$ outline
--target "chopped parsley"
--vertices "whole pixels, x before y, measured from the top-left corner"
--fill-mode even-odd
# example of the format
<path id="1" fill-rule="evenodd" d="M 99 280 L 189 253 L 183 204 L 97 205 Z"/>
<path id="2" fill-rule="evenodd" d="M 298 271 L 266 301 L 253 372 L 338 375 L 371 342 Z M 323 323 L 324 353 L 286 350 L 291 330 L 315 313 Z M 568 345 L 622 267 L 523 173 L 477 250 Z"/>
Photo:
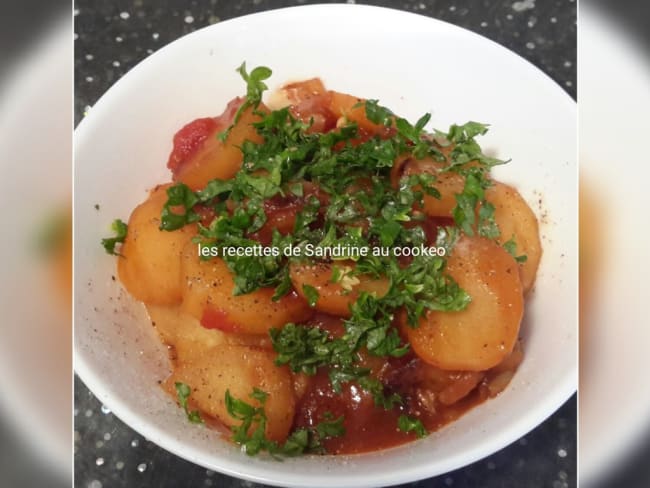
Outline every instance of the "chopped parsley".
<path id="1" fill-rule="evenodd" d="M 323 442 L 327 439 L 344 435 L 346 430 L 343 425 L 344 417 L 335 418 L 329 413 L 324 414 L 325 419 L 313 429 L 301 428 L 294 430 L 283 444 L 267 439 L 265 432 L 268 419 L 264 408 L 269 394 L 255 387 L 249 397 L 259 403 L 257 407 L 243 400 L 234 398 L 228 389 L 225 394 L 225 403 L 229 415 L 241 423 L 230 427 L 233 433 L 232 439 L 236 444 L 240 445 L 246 454 L 252 456 L 264 451 L 277 458 L 281 456 L 291 457 L 307 453 L 325 453 Z"/>
<path id="2" fill-rule="evenodd" d="M 425 437 L 428 433 L 421 421 L 421 420 L 410 417 L 406 415 L 401 415 L 398 419 L 398 429 L 403 432 L 406 433 L 414 432 L 419 438 Z"/>
<path id="3" fill-rule="evenodd" d="M 384 386 L 379 379 L 368 376 L 360 378 L 359 383 L 362 388 L 372 394 L 375 405 L 386 410 L 391 410 L 397 405 L 402 405 L 403 401 L 400 395 L 396 393 L 386 394 Z"/>
<path id="4" fill-rule="evenodd" d="M 450 162 L 445 171 L 455 171 L 465 177 L 465 184 L 462 192 L 456 195 L 457 204 L 453 211 L 453 215 L 456 225 L 461 228 L 464 233 L 471 236 L 477 232 L 480 236 L 495 239 L 499 237 L 499 231 L 494 218 L 494 206 L 485 199 L 485 190 L 493 185 L 488 176 L 489 170 L 494 166 L 508 163 L 506 161 L 484 155 L 479 144 L 475 141 L 475 137 L 487 133 L 489 125 L 471 121 L 461 126 L 453 124 L 447 134 L 437 132 L 443 139 L 445 145 L 454 144 L 449 156 Z"/>
<path id="5" fill-rule="evenodd" d="M 270 77 L 273 72 L 268 67 L 260 66 L 253 69 L 249 74 L 246 70 L 246 64 L 244 61 L 237 71 L 247 83 L 247 94 L 245 100 L 240 106 L 235 114 L 232 124 L 224 131 L 218 134 L 219 139 L 224 142 L 227 138 L 231 128 L 236 124 L 245 110 L 252 107 L 255 111 L 261 102 L 263 92 L 268 88 L 264 81 Z"/>
<path id="6" fill-rule="evenodd" d="M 305 283 L 302 287 L 302 290 L 305 296 L 310 307 L 314 307 L 319 299 L 319 294 L 318 290 L 314 287 Z"/>
<path id="7" fill-rule="evenodd" d="M 163 208 L 161 216 L 160 230 L 172 231 L 199 220 L 199 215 L 192 209 L 200 200 L 198 197 L 189 187 L 182 183 L 179 183 L 169 187 L 166 191 L 168 199 Z M 174 209 L 180 210 L 178 213 Z"/>
<path id="8" fill-rule="evenodd" d="M 363 291 L 351 308 L 351 318 L 344 320 L 345 334 L 340 338 L 329 338 L 327 333 L 319 328 L 289 324 L 281 329 L 274 329 L 270 331 L 273 346 L 278 355 L 275 362 L 279 365 L 288 364 L 293 371 L 314 375 L 319 367 L 328 367 L 332 388 L 339 392 L 345 382 L 358 381 L 360 386 L 373 394 L 377 404 L 385 405 L 387 401 L 392 404 L 400 402 L 384 399 L 382 384 L 371 380 L 368 369 L 357 366 L 359 349 L 365 348 L 372 355 L 378 356 L 401 357 L 409 351 L 409 344 L 403 344 L 397 330 L 393 325 L 393 319 L 397 309 L 406 308 L 409 324 L 414 327 L 426 309 L 451 311 L 464 309 L 470 301 L 470 296 L 440 272 L 444 267 L 444 259 L 429 260 L 417 257 L 409 267 L 401 268 L 395 263 L 388 271 L 392 284 L 387 294 L 380 298 Z"/>
<path id="9" fill-rule="evenodd" d="M 387 108 L 380 105 L 378 100 L 370 99 L 360 103 L 364 105 L 366 117 L 372 122 L 376 124 L 383 125 L 389 127 L 392 123 L 392 119 L 394 118 L 394 114 Z"/>
<path id="10" fill-rule="evenodd" d="M 179 403 L 185 412 L 189 421 L 192 423 L 198 423 L 196 424 L 204 423 L 198 411 L 190 411 L 188 407 L 188 400 L 191 393 L 191 388 L 187 384 L 180 382 L 176 382 L 175 387 Z"/>
<path id="11" fill-rule="evenodd" d="M 517 246 L 513 235 L 510 239 L 503 244 L 504 249 L 510 254 L 511 254 L 517 263 L 523 263 L 527 261 L 527 255 L 518 255 L 516 250 Z"/>
<path id="12" fill-rule="evenodd" d="M 117 244 L 122 244 L 126 238 L 128 227 L 126 223 L 119 219 L 115 219 L 112 224 L 111 227 L 116 236 L 108 238 L 102 238 L 101 243 L 107 253 L 113 255 L 121 256 L 122 255 L 115 250 Z"/>

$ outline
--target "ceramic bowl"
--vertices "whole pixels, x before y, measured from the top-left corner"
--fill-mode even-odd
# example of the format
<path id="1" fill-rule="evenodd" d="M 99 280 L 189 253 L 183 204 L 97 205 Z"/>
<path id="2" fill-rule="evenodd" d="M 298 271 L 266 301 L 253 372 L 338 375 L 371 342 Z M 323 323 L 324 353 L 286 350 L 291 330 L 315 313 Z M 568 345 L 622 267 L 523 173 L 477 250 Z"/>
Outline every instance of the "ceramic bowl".
<path id="1" fill-rule="evenodd" d="M 358 487 L 397 484 L 443 473 L 466 465 L 499 450 L 540 424 L 570 397 L 576 387 L 576 105 L 565 92 L 537 68 L 501 46 L 469 31 L 423 16 L 381 8 L 350 5 L 321 5 L 270 11 L 231 20 L 196 31 L 162 48 L 125 75 L 94 105 L 75 133 L 75 369 L 85 383 L 116 415 L 147 438 L 179 456 L 213 470 L 267 484 L 286 486 Z M 507 390 L 426 439 L 381 452 L 343 457 L 307 457 L 280 462 L 248 457 L 211 430 L 189 424 L 180 408 L 157 385 L 169 372 L 168 359 L 140 303 L 134 302 L 113 278 L 116 263 L 99 244 L 113 218 L 127 219 L 133 207 L 145 198 L 147 189 L 171 178 L 165 165 L 174 132 L 191 119 L 219 114 L 228 100 L 244 92 L 245 87 L 235 69 L 245 60 L 249 66 L 265 65 L 272 68 L 271 90 L 289 81 L 318 76 L 332 89 L 376 99 L 411 120 L 430 110 L 433 126 L 447 129 L 450 123 L 476 120 L 492 124 L 482 146 L 488 153 L 512 159 L 512 163 L 494 171 L 497 179 L 516 185 L 540 218 L 544 253 L 534 292 L 529 297 L 523 329 L 525 360 Z"/>

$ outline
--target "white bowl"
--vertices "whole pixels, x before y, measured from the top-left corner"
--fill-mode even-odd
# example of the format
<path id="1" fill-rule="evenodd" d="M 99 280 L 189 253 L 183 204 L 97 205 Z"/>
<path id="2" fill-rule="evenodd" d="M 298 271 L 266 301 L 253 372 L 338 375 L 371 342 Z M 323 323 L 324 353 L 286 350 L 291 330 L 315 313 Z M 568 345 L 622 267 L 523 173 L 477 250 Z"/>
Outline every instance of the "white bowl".
<path id="1" fill-rule="evenodd" d="M 550 78 L 515 54 L 476 34 L 430 18 L 376 7 L 341 5 L 321 5 L 278 10 L 242 17 L 197 31 L 170 44 L 138 65 L 111 88 L 91 110 L 76 132 L 75 199 L 75 369 L 85 383 L 116 415 L 147 438 L 179 456 L 213 470 L 259 482 L 285 486 L 375 486 L 401 483 L 436 475 L 467 465 L 500 449 L 527 433 L 551 414 L 576 390 L 576 148 L 574 103 Z M 514 161 L 495 172 L 498 179 L 515 184 L 541 217 L 544 253 L 535 292 L 529 299 L 523 331 L 526 356 L 508 390 L 422 441 L 381 452 L 347 457 L 305 457 L 280 463 L 262 458 L 249 458 L 209 429 L 188 424 L 182 412 L 157 384 L 169 371 L 168 359 L 146 317 L 143 306 L 130 298 L 110 276 L 115 274 L 115 260 L 105 255 L 99 243 L 113 217 L 127 218 L 132 208 L 144 198 L 146 190 L 170 177 L 165 165 L 174 132 L 189 120 L 219 113 L 227 101 L 245 90 L 235 69 L 244 60 L 251 66 L 266 65 L 274 70 L 271 89 L 289 80 L 319 76 L 333 89 L 378 99 L 398 113 L 412 119 L 431 110 L 433 126 L 445 128 L 451 123 L 475 120 L 492 123 L 492 131 L 483 139 L 485 149 Z"/>

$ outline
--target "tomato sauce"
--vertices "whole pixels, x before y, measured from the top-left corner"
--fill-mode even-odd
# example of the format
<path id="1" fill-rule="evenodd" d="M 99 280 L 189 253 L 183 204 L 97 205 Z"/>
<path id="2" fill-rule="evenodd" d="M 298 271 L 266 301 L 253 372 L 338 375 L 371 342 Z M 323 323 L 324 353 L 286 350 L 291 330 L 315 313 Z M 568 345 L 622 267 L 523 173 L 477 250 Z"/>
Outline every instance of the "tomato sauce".
<path id="1" fill-rule="evenodd" d="M 314 427 L 326 418 L 326 413 L 332 414 L 334 418 L 344 416 L 345 435 L 327 440 L 323 443 L 328 453 L 335 454 L 364 452 L 388 447 L 406 442 L 415 438 L 414 434 L 404 434 L 397 429 L 398 418 L 403 410 L 397 408 L 387 411 L 380 407 L 375 407 L 372 395 L 362 389 L 355 383 L 344 384 L 340 394 L 333 391 L 327 373 L 321 370 L 311 380 L 307 391 L 298 403 L 294 424 L 294 428 L 307 427 Z"/>
<path id="2" fill-rule="evenodd" d="M 385 385 L 385 394 L 398 393 L 404 402 L 389 411 L 375 404 L 372 395 L 352 382 L 343 385 L 340 393 L 333 391 L 327 372 L 320 369 L 316 375 L 307 379 L 307 386 L 298 398 L 293 429 L 314 427 L 322 421 L 344 417 L 345 435 L 325 440 L 324 445 L 329 454 L 350 454 L 374 451 L 401 445 L 417 438 L 415 432 L 405 433 L 398 429 L 398 418 L 403 415 L 419 419 L 429 432 L 437 430 L 461 416 L 470 409 L 497 394 L 507 385 L 507 381 L 500 384 L 497 392 L 491 384 L 507 370 L 513 374 L 522 359 L 521 350 L 517 345 L 511 357 L 501 365 L 486 373 L 444 371 L 424 363 L 412 353 L 400 358 L 377 358 L 361 352 L 361 365 L 369 368 Z M 331 337 L 340 337 L 345 333 L 342 319 L 318 312 L 305 326 L 315 326 L 328 331 Z"/>

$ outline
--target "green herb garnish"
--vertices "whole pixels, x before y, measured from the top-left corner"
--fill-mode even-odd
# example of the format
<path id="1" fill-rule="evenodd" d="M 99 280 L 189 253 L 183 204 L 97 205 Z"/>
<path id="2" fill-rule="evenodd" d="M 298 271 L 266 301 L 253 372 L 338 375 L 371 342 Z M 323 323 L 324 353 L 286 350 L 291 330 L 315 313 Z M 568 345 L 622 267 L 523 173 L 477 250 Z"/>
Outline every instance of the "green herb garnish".
<path id="1" fill-rule="evenodd" d="M 102 239 L 101 243 L 107 253 L 113 255 L 121 256 L 122 255 L 115 251 L 116 244 L 122 244 L 126 238 L 128 227 L 126 223 L 119 219 L 115 219 L 112 224 L 111 227 L 116 236 Z"/>
<path id="2" fill-rule="evenodd" d="M 401 415 L 398 419 L 398 427 L 401 432 L 407 433 L 414 432 L 417 436 L 419 438 L 425 437 L 427 435 L 427 431 L 421 421 L 421 420 L 410 417 L 406 415 Z"/>
<path id="3" fill-rule="evenodd" d="M 308 303 L 310 307 L 314 307 L 319 299 L 319 293 L 317 289 L 310 285 L 304 284 L 302 288 Z"/>
<path id="4" fill-rule="evenodd" d="M 168 199 L 163 208 L 161 216 L 160 230 L 171 231 L 176 230 L 188 224 L 198 221 L 200 216 L 192 209 L 199 201 L 197 195 L 186 185 L 182 183 L 178 183 L 166 189 Z M 181 210 L 175 213 L 174 209 Z"/>
<path id="5" fill-rule="evenodd" d="M 510 254 L 511 254 L 517 263 L 523 263 L 527 261 L 527 255 L 518 255 L 516 250 L 517 246 L 513 235 L 510 239 L 503 244 L 504 249 Z"/>
<path id="6" fill-rule="evenodd" d="M 239 120 L 243 112 L 247 109 L 251 107 L 256 110 L 261 102 L 263 92 L 268 88 L 264 81 L 270 77 L 272 73 L 271 69 L 261 66 L 254 68 L 249 74 L 246 70 L 246 64 L 244 61 L 237 70 L 247 84 L 247 93 L 245 101 L 242 103 L 235 114 L 232 124 L 224 131 L 218 134 L 219 139 L 225 142 L 231 129 Z"/>
<path id="7" fill-rule="evenodd" d="M 325 420 L 316 425 L 315 429 L 300 428 L 290 434 L 285 442 L 281 444 L 266 438 L 265 431 L 267 423 L 267 419 L 264 407 L 269 394 L 255 387 L 249 397 L 258 402 L 258 408 L 231 395 L 228 389 L 225 394 L 225 401 L 227 410 L 230 416 L 242 423 L 230 427 L 233 433 L 232 440 L 239 445 L 248 455 L 252 456 L 264 451 L 275 457 L 284 456 L 290 457 L 310 452 L 319 453 L 324 453 L 323 440 L 344 435 L 343 416 L 336 419 L 329 413 L 325 413 Z"/>
<path id="8" fill-rule="evenodd" d="M 176 382 L 175 387 L 179 403 L 185 412 L 189 421 L 196 424 L 204 423 L 198 411 L 190 411 L 188 407 L 188 400 L 191 393 L 191 388 L 187 384 L 180 382 Z"/>

